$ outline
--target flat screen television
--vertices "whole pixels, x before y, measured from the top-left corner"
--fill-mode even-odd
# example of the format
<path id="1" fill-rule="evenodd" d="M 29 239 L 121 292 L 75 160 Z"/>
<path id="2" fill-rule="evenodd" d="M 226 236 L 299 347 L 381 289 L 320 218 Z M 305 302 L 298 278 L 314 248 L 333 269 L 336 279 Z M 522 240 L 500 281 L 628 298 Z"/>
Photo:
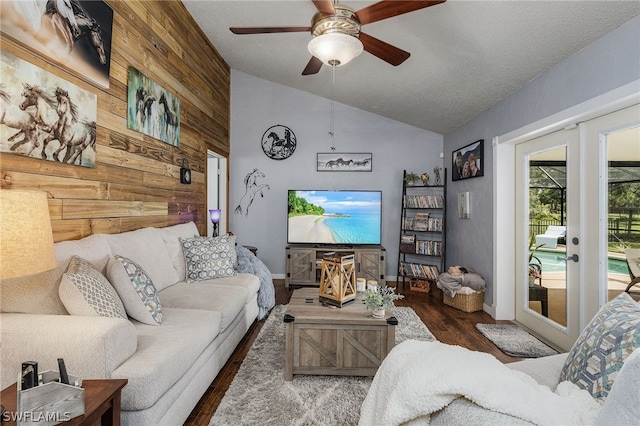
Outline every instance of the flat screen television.
<path id="1" fill-rule="evenodd" d="M 382 205 L 382 191 L 352 190 L 288 190 L 288 215 L 287 240 L 289 244 L 300 243 L 326 245 L 381 245 Z"/>

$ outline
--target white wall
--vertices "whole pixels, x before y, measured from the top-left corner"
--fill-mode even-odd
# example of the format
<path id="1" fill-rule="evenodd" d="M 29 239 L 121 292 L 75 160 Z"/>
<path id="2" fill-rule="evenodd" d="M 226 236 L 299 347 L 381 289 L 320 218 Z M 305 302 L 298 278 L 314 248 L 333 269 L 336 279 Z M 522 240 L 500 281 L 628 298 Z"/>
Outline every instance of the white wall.
<path id="1" fill-rule="evenodd" d="M 485 139 L 484 168 L 484 177 L 450 183 L 448 190 L 448 228 L 447 263 L 468 265 L 476 268 L 487 279 L 488 287 L 484 303 L 491 304 L 494 289 L 492 266 L 494 261 L 492 251 L 493 216 L 492 209 L 494 195 L 492 178 L 493 166 L 491 142 L 493 138 L 537 121 L 636 80 L 640 78 L 640 17 L 636 17 L 539 76 L 507 98 L 445 136 L 445 159 L 450 159 L 454 150 L 478 139 Z M 455 211 L 457 192 L 470 191 L 472 219 L 468 220 L 458 219 Z M 500 285 L 513 285 L 513 283 L 496 283 Z M 496 266 L 501 267 L 499 258 Z"/>
<path id="2" fill-rule="evenodd" d="M 383 199 L 383 217 L 382 244 L 387 250 L 387 276 L 396 276 L 401 206 L 402 173 L 404 169 L 417 172 L 432 171 L 435 165 L 442 166 L 443 136 L 335 102 L 335 140 L 336 152 L 369 152 L 373 153 L 372 172 L 316 172 L 316 153 L 330 151 L 331 141 L 328 135 L 330 128 L 330 100 L 267 81 L 232 69 L 231 90 L 231 148 L 230 161 L 229 210 L 235 209 L 244 193 L 244 177 L 256 167 L 266 175 L 257 182 L 269 184 L 270 189 L 263 191 L 264 197 L 256 196 L 247 216 L 230 213 L 230 231 L 235 233 L 239 243 L 258 247 L 258 255 L 276 276 L 284 276 L 286 239 L 287 189 L 356 189 L 381 190 Z M 296 134 L 297 146 L 295 153 L 286 160 L 272 160 L 263 153 L 260 142 L 264 131 L 275 124 L 287 125 Z"/>

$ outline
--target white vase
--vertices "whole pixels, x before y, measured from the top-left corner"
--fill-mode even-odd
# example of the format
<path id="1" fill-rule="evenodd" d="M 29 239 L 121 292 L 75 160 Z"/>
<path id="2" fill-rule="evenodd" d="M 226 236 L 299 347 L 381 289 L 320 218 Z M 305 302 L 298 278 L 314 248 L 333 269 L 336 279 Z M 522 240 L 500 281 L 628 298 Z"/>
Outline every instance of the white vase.
<path id="1" fill-rule="evenodd" d="M 386 308 L 382 307 L 375 310 L 372 313 L 373 318 L 381 319 L 385 317 L 385 309 Z"/>

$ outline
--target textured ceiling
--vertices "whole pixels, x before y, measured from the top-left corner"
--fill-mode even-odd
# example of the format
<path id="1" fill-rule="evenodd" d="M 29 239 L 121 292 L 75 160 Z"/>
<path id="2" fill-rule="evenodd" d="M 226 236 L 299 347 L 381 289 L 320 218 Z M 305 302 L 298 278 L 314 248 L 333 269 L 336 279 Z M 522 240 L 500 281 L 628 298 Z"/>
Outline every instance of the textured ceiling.
<path id="1" fill-rule="evenodd" d="M 188 10 L 232 69 L 305 91 L 428 130 L 445 134 L 502 100 L 538 75 L 640 13 L 640 1 L 462 1 L 450 0 L 445 3 L 364 26 L 362 31 L 411 53 L 411 57 L 398 67 L 394 67 L 365 52 L 346 65 L 337 68 L 333 86 L 331 69 L 325 65 L 317 75 L 301 76 L 302 71 L 311 57 L 306 48 L 312 35 L 305 33 L 234 35 L 229 30 L 229 26 L 308 26 L 316 10 L 311 0 L 274 1 L 270 0 L 182 0 Z M 372 1 L 347 0 L 341 2 L 358 10 L 376 2 Z"/>

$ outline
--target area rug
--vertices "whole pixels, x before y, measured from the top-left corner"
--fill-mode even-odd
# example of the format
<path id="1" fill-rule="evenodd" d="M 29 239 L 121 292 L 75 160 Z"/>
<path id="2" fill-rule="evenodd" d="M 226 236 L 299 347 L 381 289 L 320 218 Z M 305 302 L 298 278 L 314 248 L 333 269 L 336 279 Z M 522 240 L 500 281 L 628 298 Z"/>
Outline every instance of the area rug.
<path id="1" fill-rule="evenodd" d="M 287 306 L 279 305 L 274 308 L 264 325 L 211 420 L 210 425 L 336 425 L 356 425 L 359 419 L 360 408 L 372 381 L 372 377 L 322 376 L 295 375 L 292 381 L 284 381 L 284 357 L 285 349 L 283 316 Z M 395 307 L 392 312 L 399 322 L 396 328 L 396 343 L 411 339 L 427 341 L 436 340 L 412 308 L 404 307 Z"/>
<path id="2" fill-rule="evenodd" d="M 476 328 L 486 337 L 490 340 L 501 350 L 505 353 L 514 357 L 535 358 L 557 354 L 558 352 L 545 344 L 530 334 L 525 330 L 516 325 L 504 324 L 476 324 Z"/>

